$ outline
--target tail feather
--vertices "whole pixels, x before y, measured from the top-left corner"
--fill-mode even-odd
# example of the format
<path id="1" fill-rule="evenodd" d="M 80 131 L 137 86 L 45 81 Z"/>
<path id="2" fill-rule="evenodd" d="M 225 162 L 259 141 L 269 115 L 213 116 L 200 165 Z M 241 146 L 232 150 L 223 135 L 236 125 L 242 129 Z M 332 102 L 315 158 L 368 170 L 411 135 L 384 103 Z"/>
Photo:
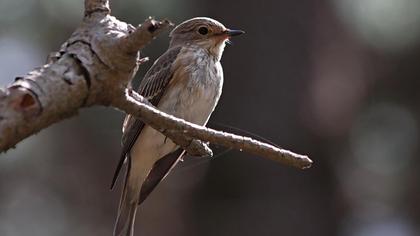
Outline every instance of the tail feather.
<path id="1" fill-rule="evenodd" d="M 115 225 L 114 232 L 113 236 L 133 236 L 134 230 L 134 225 L 136 213 L 138 202 L 138 197 L 140 190 L 141 185 L 129 183 L 130 179 L 131 167 L 131 162 L 129 157 L 128 162 L 125 181 L 120 201 L 117 219 Z"/>
<path id="2" fill-rule="evenodd" d="M 124 204 L 120 210 L 119 214 L 118 215 L 114 230 L 114 236 L 133 236 L 134 234 L 134 225 L 137 206 L 137 202 L 132 203 Z"/>
<path id="3" fill-rule="evenodd" d="M 136 166 L 132 167 L 132 158 L 127 155 L 127 167 L 124 185 L 119 206 L 118 214 L 114 230 L 114 236 L 133 236 L 134 232 L 134 226 L 137 206 L 142 203 L 161 181 L 172 169 L 185 152 L 181 149 L 178 149 L 178 151 L 168 154 L 154 163 L 148 168 L 148 164 L 143 162 L 142 170 L 138 170 L 139 164 L 141 163 L 136 163 Z"/>

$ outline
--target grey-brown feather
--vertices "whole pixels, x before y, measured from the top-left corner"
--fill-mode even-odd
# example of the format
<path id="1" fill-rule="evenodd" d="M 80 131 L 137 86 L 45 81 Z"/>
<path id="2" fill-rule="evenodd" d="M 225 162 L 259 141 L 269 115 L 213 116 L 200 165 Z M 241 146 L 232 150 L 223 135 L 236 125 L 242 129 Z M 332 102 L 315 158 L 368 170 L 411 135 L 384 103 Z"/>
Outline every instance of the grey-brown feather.
<path id="1" fill-rule="evenodd" d="M 178 55 L 182 47 L 176 47 L 170 49 L 157 60 L 155 62 L 146 74 L 144 78 L 139 85 L 138 92 L 155 106 L 157 106 L 163 94 L 173 75 L 173 70 L 172 66 Z M 111 188 L 112 189 L 118 177 L 124 162 L 129 156 L 130 151 L 141 132 L 145 124 L 141 120 L 131 116 L 132 115 L 127 115 L 124 122 L 122 140 L 122 148 L 119 161 L 112 181 Z"/>

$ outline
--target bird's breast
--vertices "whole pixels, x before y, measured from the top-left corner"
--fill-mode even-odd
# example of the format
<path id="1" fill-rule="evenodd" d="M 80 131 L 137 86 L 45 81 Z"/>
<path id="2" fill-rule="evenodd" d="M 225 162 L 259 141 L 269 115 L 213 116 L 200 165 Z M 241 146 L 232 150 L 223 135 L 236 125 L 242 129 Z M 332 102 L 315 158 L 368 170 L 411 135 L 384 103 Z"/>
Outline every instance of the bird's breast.
<path id="1" fill-rule="evenodd" d="M 195 51 L 193 52 L 186 50 L 180 53 L 179 60 L 180 64 L 175 71 L 173 77 L 172 82 L 165 95 L 164 103 L 160 104 L 159 108 L 178 117 L 200 125 L 206 124 L 220 97 L 223 83 L 223 73 L 222 68 L 219 62 L 204 54 Z"/>

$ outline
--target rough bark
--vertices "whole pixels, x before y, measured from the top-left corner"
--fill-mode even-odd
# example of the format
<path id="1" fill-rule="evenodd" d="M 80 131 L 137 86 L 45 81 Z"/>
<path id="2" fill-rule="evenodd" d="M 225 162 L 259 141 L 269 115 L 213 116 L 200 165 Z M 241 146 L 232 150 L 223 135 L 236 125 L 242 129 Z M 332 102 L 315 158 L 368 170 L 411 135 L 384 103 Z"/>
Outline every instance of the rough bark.
<path id="1" fill-rule="evenodd" d="M 159 111 L 138 94 L 132 91 L 129 86 L 140 65 L 146 59 L 141 59 L 139 51 L 163 30 L 172 25 L 168 20 L 159 21 L 149 18 L 142 24 L 136 27 L 121 21 L 110 15 L 109 0 L 85 0 L 85 14 L 82 23 L 62 46 L 58 52 L 51 53 L 47 64 L 30 72 L 25 76 L 16 78 L 14 82 L 4 89 L 0 89 L 0 151 L 6 151 L 27 137 L 36 133 L 54 123 L 75 115 L 80 108 L 97 105 L 113 107 L 135 116 L 166 135 L 192 155 L 201 156 L 211 156 L 212 152 L 205 142 L 209 142 L 255 154 L 291 166 L 301 168 L 309 168 L 312 162 L 307 156 L 299 155 L 250 138 L 210 129 L 190 123 Z"/>

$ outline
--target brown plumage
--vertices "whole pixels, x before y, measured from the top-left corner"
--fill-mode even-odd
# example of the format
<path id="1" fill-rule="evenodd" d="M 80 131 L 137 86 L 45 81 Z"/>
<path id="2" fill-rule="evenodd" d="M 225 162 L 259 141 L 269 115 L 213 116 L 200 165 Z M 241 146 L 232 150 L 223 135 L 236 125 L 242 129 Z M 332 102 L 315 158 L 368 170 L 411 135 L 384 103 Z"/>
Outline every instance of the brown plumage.
<path id="1" fill-rule="evenodd" d="M 152 105 L 157 106 L 164 92 L 164 91 L 171 79 L 173 74 L 172 65 L 176 58 L 181 48 L 182 47 L 176 47 L 170 49 L 158 59 L 146 74 L 139 86 L 138 91 L 142 96 L 149 100 Z M 127 115 L 124 121 L 123 125 L 122 148 L 120 159 L 118 164 L 112 181 L 111 190 L 114 186 L 123 164 L 126 158 L 129 158 L 130 151 L 143 128 L 145 124 L 140 120 L 135 118 L 130 115 Z"/>
<path id="2" fill-rule="evenodd" d="M 206 124 L 220 97 L 223 80 L 223 74 L 220 61 L 226 40 L 231 36 L 238 35 L 243 31 L 228 30 L 221 23 L 209 18 L 199 17 L 186 21 L 175 28 L 171 33 L 171 42 L 168 50 L 157 60 L 146 74 L 139 87 L 138 91 L 160 110 L 200 125 Z M 123 125 L 122 150 L 119 163 L 113 179 L 112 186 L 114 185 L 123 164 L 127 162 L 127 171 L 116 224 L 114 231 L 114 236 L 132 236 L 137 205 L 143 202 L 157 185 L 170 171 L 184 154 L 183 150 L 177 150 L 178 146 L 157 131 L 128 114 Z"/>

